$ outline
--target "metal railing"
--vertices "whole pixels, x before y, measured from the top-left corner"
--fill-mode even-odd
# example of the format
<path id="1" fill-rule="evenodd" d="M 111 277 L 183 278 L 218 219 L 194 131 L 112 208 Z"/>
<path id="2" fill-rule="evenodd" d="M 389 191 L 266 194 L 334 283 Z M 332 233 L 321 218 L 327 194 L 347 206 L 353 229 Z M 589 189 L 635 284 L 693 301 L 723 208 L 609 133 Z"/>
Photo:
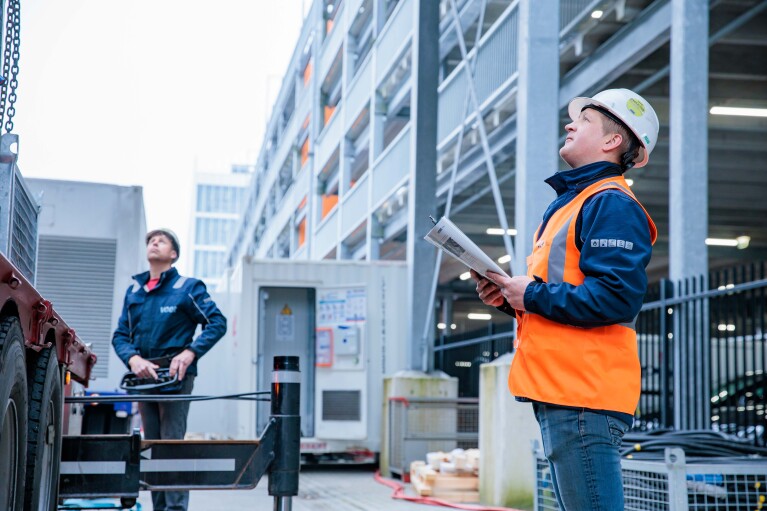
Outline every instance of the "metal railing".
<path id="1" fill-rule="evenodd" d="M 757 446 L 767 446 L 767 262 L 737 268 L 713 271 L 708 275 L 675 283 L 665 280 L 650 288 L 636 324 L 639 355 L 642 371 L 642 393 L 635 418 L 635 428 L 643 431 L 671 427 L 678 429 L 711 429 L 732 434 L 750 441 Z M 459 396 L 478 397 L 480 365 L 513 350 L 513 323 L 492 325 L 486 330 L 438 338 L 435 343 L 435 368 L 459 379 Z"/>
<path id="2" fill-rule="evenodd" d="M 419 398 L 389 397 L 389 445 L 388 461 L 390 473 L 402 476 L 408 474 L 411 462 L 418 460 L 426 460 L 426 453 L 439 451 L 448 452 L 458 448 L 468 449 L 478 447 L 479 433 L 479 400 L 475 398 Z"/>

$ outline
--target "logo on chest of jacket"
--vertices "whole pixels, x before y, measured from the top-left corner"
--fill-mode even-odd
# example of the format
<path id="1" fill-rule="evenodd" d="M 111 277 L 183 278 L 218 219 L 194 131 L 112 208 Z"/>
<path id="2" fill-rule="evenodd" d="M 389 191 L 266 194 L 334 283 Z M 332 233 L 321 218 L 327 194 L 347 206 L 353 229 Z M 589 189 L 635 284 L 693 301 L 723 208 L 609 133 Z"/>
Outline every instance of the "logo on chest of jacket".
<path id="1" fill-rule="evenodd" d="M 177 309 L 177 305 L 174 305 L 170 306 L 161 306 L 160 309 L 160 313 L 164 314 L 175 313 Z"/>

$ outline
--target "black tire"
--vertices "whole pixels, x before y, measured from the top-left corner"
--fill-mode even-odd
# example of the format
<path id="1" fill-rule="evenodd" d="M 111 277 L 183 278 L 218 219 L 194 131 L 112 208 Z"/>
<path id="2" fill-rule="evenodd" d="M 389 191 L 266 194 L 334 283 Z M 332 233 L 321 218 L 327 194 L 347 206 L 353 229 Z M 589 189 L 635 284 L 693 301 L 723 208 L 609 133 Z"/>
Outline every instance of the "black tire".
<path id="1" fill-rule="evenodd" d="M 29 364 L 28 380 L 29 384 L 29 404 L 25 506 L 25 511 L 55 511 L 57 508 L 62 436 L 62 411 L 63 403 L 62 382 L 55 348 L 51 347 L 41 351 L 33 362 Z"/>
<path id="2" fill-rule="evenodd" d="M 19 511 L 23 509 L 25 480 L 27 429 L 27 380 L 24 356 L 25 350 L 22 331 L 17 318 L 12 317 L 0 320 L 0 510 Z"/>

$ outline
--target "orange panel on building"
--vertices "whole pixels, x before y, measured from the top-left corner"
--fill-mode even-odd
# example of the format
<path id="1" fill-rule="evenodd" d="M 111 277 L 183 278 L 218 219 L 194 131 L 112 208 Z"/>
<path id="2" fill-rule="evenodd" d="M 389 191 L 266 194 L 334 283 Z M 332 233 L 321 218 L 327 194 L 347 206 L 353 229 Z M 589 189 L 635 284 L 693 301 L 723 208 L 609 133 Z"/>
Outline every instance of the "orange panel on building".
<path id="1" fill-rule="evenodd" d="M 307 63 L 303 73 L 303 77 L 304 85 L 308 84 L 311 78 L 312 74 L 312 69 L 313 65 L 312 60 L 311 58 Z"/>
<path id="2" fill-rule="evenodd" d="M 305 165 L 308 160 L 310 147 L 309 138 L 307 138 L 301 148 L 301 164 L 302 168 Z"/>
<path id="3" fill-rule="evenodd" d="M 331 195 L 322 195 L 322 218 L 324 219 L 331 210 L 337 205 L 339 198 L 337 194 Z"/>
<path id="4" fill-rule="evenodd" d="M 298 247 L 302 247 L 304 245 L 306 236 L 306 225 L 307 219 L 305 218 L 299 223 L 298 228 Z"/>
<path id="5" fill-rule="evenodd" d="M 336 107 L 332 106 L 325 106 L 324 109 L 324 123 L 326 126 L 333 115 L 336 109 Z"/>

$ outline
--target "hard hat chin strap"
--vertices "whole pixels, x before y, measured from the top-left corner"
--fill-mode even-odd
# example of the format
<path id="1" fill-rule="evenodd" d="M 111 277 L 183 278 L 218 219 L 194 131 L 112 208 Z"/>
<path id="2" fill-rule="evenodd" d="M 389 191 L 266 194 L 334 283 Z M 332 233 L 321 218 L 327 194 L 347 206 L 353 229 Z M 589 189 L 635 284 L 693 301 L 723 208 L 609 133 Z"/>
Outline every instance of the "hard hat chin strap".
<path id="1" fill-rule="evenodd" d="M 620 165 L 624 173 L 635 166 L 635 161 L 638 157 L 639 145 L 636 138 L 633 134 L 629 134 L 629 146 L 628 150 L 624 152 L 621 157 Z"/>

